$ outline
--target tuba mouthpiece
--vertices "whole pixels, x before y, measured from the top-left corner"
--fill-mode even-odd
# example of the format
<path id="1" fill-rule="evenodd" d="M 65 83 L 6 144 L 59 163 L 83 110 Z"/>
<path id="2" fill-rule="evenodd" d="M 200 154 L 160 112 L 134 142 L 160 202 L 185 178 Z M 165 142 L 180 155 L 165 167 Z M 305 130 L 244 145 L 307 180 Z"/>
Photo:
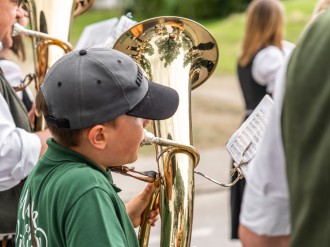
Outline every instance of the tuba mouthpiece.
<path id="1" fill-rule="evenodd" d="M 154 135 L 146 130 L 145 128 L 144 131 L 144 138 L 141 143 L 140 145 L 141 147 L 147 145 L 151 145 L 155 143 L 155 139 L 156 139 Z"/>
<path id="2" fill-rule="evenodd" d="M 13 30 L 12 37 L 14 37 L 20 34 L 24 34 L 26 35 L 33 36 L 33 31 L 27 29 L 18 23 L 15 23 L 13 27 Z"/>
<path id="3" fill-rule="evenodd" d="M 24 32 L 24 30 L 25 28 L 19 24 L 17 23 L 15 23 L 13 27 L 13 30 L 12 37 L 14 37 L 18 35 L 23 32 Z"/>

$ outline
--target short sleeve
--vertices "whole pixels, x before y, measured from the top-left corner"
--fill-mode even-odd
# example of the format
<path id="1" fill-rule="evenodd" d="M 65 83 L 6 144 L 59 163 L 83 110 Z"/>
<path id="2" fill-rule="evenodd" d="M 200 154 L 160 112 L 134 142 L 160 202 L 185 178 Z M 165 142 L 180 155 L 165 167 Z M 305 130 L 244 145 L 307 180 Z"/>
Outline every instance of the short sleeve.
<path id="1" fill-rule="evenodd" d="M 273 46 L 269 46 L 258 53 L 253 61 L 252 68 L 252 75 L 255 81 L 259 84 L 267 87 L 267 92 L 272 93 L 274 85 L 275 80 L 278 72 L 280 68 L 283 64 L 285 60 L 285 55 L 283 51 L 277 47 Z"/>
<path id="2" fill-rule="evenodd" d="M 38 136 L 16 127 L 7 104 L 0 93 L 0 141 L 0 191 L 9 189 L 16 185 L 28 175 L 36 164 L 39 157 L 42 144 Z"/>

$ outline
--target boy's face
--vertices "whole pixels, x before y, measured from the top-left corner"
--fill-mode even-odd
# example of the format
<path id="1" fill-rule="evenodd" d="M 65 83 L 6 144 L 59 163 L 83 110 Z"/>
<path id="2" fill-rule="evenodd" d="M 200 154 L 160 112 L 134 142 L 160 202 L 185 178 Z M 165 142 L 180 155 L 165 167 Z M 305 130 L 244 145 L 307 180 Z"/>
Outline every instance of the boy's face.
<path id="1" fill-rule="evenodd" d="M 116 119 L 116 124 L 115 131 L 110 132 L 113 133 L 108 138 L 108 145 L 107 149 L 109 154 L 111 153 L 112 164 L 108 164 L 115 166 L 129 164 L 135 162 L 138 157 L 138 153 L 140 146 L 140 144 L 143 139 L 144 135 L 143 130 L 150 122 L 150 120 L 143 119 L 130 116 L 126 115 L 122 115 Z"/>
<path id="2" fill-rule="evenodd" d="M 0 0 L 0 41 L 2 41 L 7 33 L 12 32 L 12 27 L 16 21 L 17 12 L 19 1 L 15 0 Z"/>

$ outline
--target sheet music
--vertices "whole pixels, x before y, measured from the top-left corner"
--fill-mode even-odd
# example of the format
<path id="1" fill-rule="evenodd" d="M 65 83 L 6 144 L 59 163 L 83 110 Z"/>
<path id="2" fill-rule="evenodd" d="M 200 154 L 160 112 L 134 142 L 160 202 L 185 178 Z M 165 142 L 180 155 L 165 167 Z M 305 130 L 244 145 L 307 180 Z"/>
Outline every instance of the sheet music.
<path id="1" fill-rule="evenodd" d="M 92 24 L 85 27 L 75 47 L 76 50 L 79 50 L 85 48 L 95 47 L 104 45 L 105 42 L 111 34 L 111 31 L 118 21 L 118 18 L 112 18 L 107 20 L 95 23 Z"/>
<path id="2" fill-rule="evenodd" d="M 265 95 L 256 108 L 252 113 L 243 123 L 238 130 L 236 130 L 227 143 L 226 148 L 236 164 L 233 165 L 239 164 L 243 162 L 249 162 L 254 156 L 257 150 L 259 142 L 263 136 L 266 125 L 269 118 L 270 113 L 273 106 L 273 101 L 269 95 Z M 245 176 L 248 166 L 245 165 L 240 168 Z"/>
<path id="3" fill-rule="evenodd" d="M 108 38 L 105 42 L 105 47 L 112 48 L 115 43 L 120 36 L 125 32 L 135 25 L 137 24 L 137 22 L 124 15 L 125 16 L 122 16 L 116 24 Z"/>

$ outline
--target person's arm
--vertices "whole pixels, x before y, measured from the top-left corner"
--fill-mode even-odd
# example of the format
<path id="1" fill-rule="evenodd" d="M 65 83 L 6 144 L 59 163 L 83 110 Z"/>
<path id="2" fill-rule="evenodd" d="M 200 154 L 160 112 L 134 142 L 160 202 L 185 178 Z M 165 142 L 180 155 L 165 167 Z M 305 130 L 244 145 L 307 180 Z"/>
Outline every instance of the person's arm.
<path id="1" fill-rule="evenodd" d="M 126 210 L 132 222 L 134 227 L 140 226 L 141 222 L 141 217 L 148 204 L 152 194 L 154 190 L 153 185 L 154 184 L 149 183 L 145 188 L 145 189 L 129 202 L 126 205 Z M 159 212 L 157 203 L 152 211 L 150 211 L 148 218 L 148 223 L 153 226 L 155 226 L 155 224 L 158 219 Z"/>
<path id="2" fill-rule="evenodd" d="M 243 247 L 288 247 L 289 245 L 290 236 L 265 236 L 259 235 L 255 233 L 248 228 L 243 225 L 239 225 L 239 237 Z"/>
<path id="3" fill-rule="evenodd" d="M 244 192 L 240 218 L 240 238 L 244 247 L 255 246 L 273 246 L 265 242 L 283 243 L 283 245 L 288 242 L 291 229 L 289 203 L 289 196 L 286 177 L 285 166 L 285 159 L 281 134 L 281 110 L 285 84 L 286 67 L 283 67 L 279 73 L 279 76 L 276 82 L 276 91 L 273 110 L 270 114 L 269 121 L 265 130 L 264 136 L 259 145 L 254 159 L 250 162 L 246 185 Z M 277 247 L 282 245 L 273 245 Z"/>
<path id="4" fill-rule="evenodd" d="M 45 131 L 37 135 L 16 127 L 7 104 L 1 94 L 0 97 L 0 168 L 0 191 L 7 190 L 15 186 L 28 175 L 37 162 L 41 154 L 46 148 L 45 140 L 50 136 L 49 132 Z"/>

